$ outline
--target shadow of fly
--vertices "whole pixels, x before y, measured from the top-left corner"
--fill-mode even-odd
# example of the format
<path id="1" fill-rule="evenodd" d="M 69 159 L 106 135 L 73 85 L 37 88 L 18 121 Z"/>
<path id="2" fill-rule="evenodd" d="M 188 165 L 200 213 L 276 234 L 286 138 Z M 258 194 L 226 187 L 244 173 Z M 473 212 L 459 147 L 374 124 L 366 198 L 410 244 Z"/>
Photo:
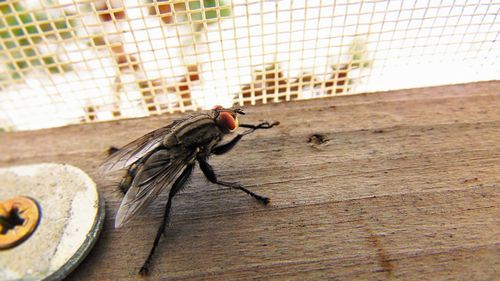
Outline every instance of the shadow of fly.
<path id="1" fill-rule="evenodd" d="M 279 122 L 272 123 L 264 122 L 256 125 L 238 124 L 238 114 L 242 115 L 245 113 L 240 109 L 226 109 L 218 105 L 213 110 L 194 114 L 174 121 L 170 124 L 149 133 L 113 152 L 99 167 L 99 172 L 106 173 L 126 168 L 126 173 L 118 185 L 125 195 L 118 210 L 115 220 L 115 227 L 119 228 L 128 222 L 152 202 L 160 193 L 164 191 L 169 193 L 162 221 L 159 227 L 153 244 L 148 256 L 138 273 L 144 276 L 148 274 L 151 262 L 161 237 L 165 233 L 169 220 L 170 211 L 173 198 L 188 180 L 197 161 L 203 173 L 210 182 L 243 191 L 263 204 L 269 204 L 269 198 L 257 194 L 234 182 L 228 182 L 218 179 L 212 167 L 207 161 L 209 155 L 220 155 L 229 151 L 240 141 L 242 137 L 258 129 L 269 129 L 279 124 Z M 233 133 L 238 127 L 247 128 L 247 130 L 237 135 L 231 140 L 225 143 L 221 143 L 223 136 Z"/>

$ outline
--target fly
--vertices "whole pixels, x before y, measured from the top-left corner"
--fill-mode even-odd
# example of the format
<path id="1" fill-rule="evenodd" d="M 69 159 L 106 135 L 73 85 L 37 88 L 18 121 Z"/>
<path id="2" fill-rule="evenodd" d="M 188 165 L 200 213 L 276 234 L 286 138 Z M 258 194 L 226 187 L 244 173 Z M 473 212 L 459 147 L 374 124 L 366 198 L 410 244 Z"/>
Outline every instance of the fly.
<path id="1" fill-rule="evenodd" d="M 114 152 L 99 167 L 99 172 L 106 173 L 126 168 L 126 174 L 120 182 L 119 187 L 125 194 L 115 218 L 115 228 L 119 228 L 127 223 L 152 202 L 162 191 L 168 191 L 169 194 L 162 221 L 149 254 L 141 268 L 139 274 L 147 276 L 152 259 L 161 237 L 162 233 L 165 233 L 168 223 L 172 200 L 187 181 L 197 161 L 203 173 L 210 182 L 243 191 L 263 204 L 269 204 L 269 198 L 257 194 L 236 183 L 219 180 L 212 167 L 207 161 L 210 155 L 221 155 L 231 150 L 241 139 L 245 135 L 249 134 L 258 129 L 269 129 L 279 124 L 279 122 L 270 123 L 266 122 L 255 125 L 238 123 L 238 114 L 245 115 L 241 109 L 226 109 L 220 106 L 216 106 L 210 111 L 194 114 L 174 121 L 170 124 L 149 133 L 135 140 Z M 221 143 L 223 136 L 234 132 L 238 127 L 249 128 L 245 132 L 238 134 L 231 140 L 225 143 Z"/>

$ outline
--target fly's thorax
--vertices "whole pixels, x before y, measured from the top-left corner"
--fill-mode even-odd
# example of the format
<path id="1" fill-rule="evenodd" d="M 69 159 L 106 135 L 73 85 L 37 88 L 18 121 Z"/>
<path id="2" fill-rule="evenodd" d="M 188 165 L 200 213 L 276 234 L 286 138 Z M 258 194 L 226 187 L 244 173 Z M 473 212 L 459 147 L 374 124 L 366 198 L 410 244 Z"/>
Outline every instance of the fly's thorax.
<path id="1" fill-rule="evenodd" d="M 210 145 L 219 142 L 224 134 L 216 124 L 214 118 L 208 114 L 200 114 L 184 121 L 176 125 L 173 129 L 172 134 L 165 138 L 164 143 L 166 147 L 172 146 L 177 144 L 181 144 L 185 147 L 194 147 Z"/>

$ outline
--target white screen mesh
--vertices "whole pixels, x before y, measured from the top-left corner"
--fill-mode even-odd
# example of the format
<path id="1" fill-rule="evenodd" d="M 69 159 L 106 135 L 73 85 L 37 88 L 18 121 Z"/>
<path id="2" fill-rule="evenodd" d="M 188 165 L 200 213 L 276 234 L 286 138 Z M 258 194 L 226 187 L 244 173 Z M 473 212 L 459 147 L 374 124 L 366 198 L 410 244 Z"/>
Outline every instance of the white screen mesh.
<path id="1" fill-rule="evenodd" d="M 256 104 L 346 94 L 485 80 L 500 79 L 499 44 L 500 21 L 498 17 L 500 3 L 492 1 L 307 1 L 177 0 L 166 1 L 150 0 L 101 0 L 97 1 L 53 0 L 0 1 L 1 68 L 0 79 L 0 130 L 23 130 L 180 111 L 204 109 L 219 103 L 224 106 Z"/>

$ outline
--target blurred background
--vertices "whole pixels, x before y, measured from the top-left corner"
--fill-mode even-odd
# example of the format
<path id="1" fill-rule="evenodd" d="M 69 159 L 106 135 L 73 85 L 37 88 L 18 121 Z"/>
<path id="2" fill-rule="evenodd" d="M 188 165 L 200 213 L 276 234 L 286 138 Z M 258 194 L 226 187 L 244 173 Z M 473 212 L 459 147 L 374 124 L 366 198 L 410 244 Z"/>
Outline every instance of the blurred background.
<path id="1" fill-rule="evenodd" d="M 89 1 L 67 0 L 0 0 L 0 131 L 29 130 L 74 124 L 211 108 L 214 104 L 243 106 L 304 99 L 437 85 L 500 79 L 500 47 L 498 40 L 500 29 L 500 2 L 479 0 L 461 1 L 339 1 L 169 0 L 107 0 Z"/>

